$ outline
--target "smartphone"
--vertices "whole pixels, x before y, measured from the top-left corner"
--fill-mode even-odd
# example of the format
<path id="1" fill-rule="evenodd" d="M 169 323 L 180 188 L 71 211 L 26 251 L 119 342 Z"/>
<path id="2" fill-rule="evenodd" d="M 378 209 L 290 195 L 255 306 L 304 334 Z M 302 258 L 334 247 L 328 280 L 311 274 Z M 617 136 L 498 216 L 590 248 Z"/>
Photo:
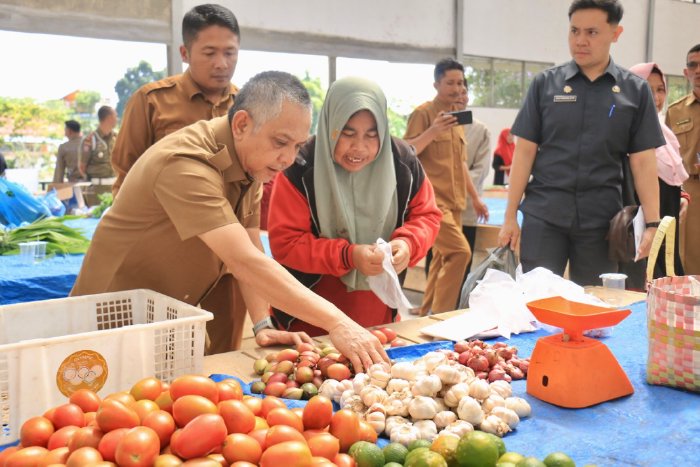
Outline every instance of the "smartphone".
<path id="1" fill-rule="evenodd" d="M 447 112 L 447 114 L 457 117 L 457 123 L 461 125 L 471 124 L 473 120 L 472 119 L 472 111 L 468 110 L 462 111 Z"/>

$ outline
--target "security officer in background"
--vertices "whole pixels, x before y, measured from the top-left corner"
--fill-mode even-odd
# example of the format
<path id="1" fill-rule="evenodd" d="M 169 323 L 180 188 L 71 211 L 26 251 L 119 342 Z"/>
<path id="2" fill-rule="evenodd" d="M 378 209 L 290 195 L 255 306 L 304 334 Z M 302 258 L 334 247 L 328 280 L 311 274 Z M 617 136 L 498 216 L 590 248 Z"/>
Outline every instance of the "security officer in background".
<path id="1" fill-rule="evenodd" d="M 98 111 L 98 128 L 88 134 L 84 137 L 80 146 L 79 157 L 79 166 L 82 176 L 97 186 L 111 186 L 113 182 L 114 174 L 111 164 L 110 157 L 116 138 L 117 134 L 114 130 L 117 124 L 117 113 L 112 107 L 106 106 L 101 106 Z"/>
<path id="2" fill-rule="evenodd" d="M 525 272 L 541 266 L 562 277 L 568 261 L 571 280 L 581 285 L 600 284 L 599 274 L 617 271 L 617 265 L 608 258 L 607 234 L 610 221 L 622 207 L 621 189 L 622 157 L 628 157 L 639 199 L 643 208 L 646 226 L 638 253 L 641 258 L 647 257 L 659 222 L 659 191 L 656 167 L 655 148 L 665 144 L 650 89 L 646 81 L 615 64 L 610 57 L 610 45 L 617 41 L 623 29 L 619 24 L 624 10 L 618 0 L 574 0 L 569 9 L 569 46 L 573 61 L 546 70 L 536 76 L 511 131 L 518 137 L 514 155 L 504 224 L 499 234 L 499 245 L 517 247 L 521 232 L 515 216 L 519 207 L 523 213 L 521 263 Z"/>
<path id="3" fill-rule="evenodd" d="M 81 139 L 81 127 L 80 123 L 74 120 L 65 121 L 64 134 L 69 140 L 59 145 L 56 159 L 56 163 L 54 172 L 53 183 L 63 183 L 66 178 L 70 182 L 77 182 L 81 180 L 81 174 L 78 165 L 78 161 Z"/>
<path id="4" fill-rule="evenodd" d="M 691 199 L 685 219 L 681 225 L 681 256 L 686 274 L 700 275 L 700 219 L 700 182 L 699 178 L 700 168 L 700 43 L 690 49 L 687 55 L 687 64 L 684 73 L 692 88 L 691 93 L 669 106 L 666 117 L 666 123 L 672 130 L 679 140 L 681 153 L 686 171 L 691 176 L 683 183 L 683 189 L 690 195 Z"/>

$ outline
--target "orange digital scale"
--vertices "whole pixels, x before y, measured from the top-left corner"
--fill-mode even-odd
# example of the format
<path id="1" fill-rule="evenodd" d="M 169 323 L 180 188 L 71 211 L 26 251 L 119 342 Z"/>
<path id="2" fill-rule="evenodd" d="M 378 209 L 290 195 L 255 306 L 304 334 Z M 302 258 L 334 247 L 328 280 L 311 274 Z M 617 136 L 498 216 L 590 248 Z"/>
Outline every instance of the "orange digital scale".
<path id="1" fill-rule="evenodd" d="M 631 314 L 629 309 L 619 310 L 570 301 L 558 296 L 529 302 L 527 306 L 537 319 L 544 323 L 562 328 L 563 332 L 538 339 L 531 355 L 527 378 L 527 392 L 541 400 L 559 406 L 569 408 L 583 408 L 631 394 L 635 391 L 626 374 L 608 347 L 598 340 L 582 335 L 585 330 L 614 326 Z"/>

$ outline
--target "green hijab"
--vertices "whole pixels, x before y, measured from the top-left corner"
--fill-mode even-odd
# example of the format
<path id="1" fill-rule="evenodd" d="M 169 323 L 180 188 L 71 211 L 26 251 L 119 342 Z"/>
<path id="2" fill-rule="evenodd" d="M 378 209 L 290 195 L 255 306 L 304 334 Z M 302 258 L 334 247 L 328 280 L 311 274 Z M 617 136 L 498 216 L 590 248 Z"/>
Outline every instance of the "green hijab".
<path id="1" fill-rule="evenodd" d="M 330 87 L 324 102 L 319 119 L 315 146 L 314 167 L 315 196 L 321 238 L 345 238 L 352 244 L 374 244 L 379 237 L 387 241 L 395 229 L 398 212 L 395 171 L 388 125 L 386 98 L 378 85 L 366 79 L 351 77 L 335 81 Z M 376 159 L 356 173 L 350 173 L 335 162 L 333 157 L 337 141 L 348 120 L 359 110 L 370 110 L 376 121 L 380 145 Z M 368 278 L 355 269 L 340 278 L 349 290 L 369 290 Z"/>

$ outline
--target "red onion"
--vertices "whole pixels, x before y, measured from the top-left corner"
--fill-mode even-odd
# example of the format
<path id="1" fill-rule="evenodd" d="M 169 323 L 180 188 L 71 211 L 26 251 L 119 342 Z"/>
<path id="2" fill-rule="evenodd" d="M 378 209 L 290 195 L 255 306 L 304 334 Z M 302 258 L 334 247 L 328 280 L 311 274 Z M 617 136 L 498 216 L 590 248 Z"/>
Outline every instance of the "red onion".
<path id="1" fill-rule="evenodd" d="M 481 371 L 487 371 L 489 368 L 489 363 L 486 357 L 481 355 L 479 356 L 475 356 L 469 359 L 467 365 L 471 368 L 476 372 Z"/>
<path id="2" fill-rule="evenodd" d="M 498 361 L 497 355 L 495 350 L 491 349 L 487 349 L 483 352 L 486 359 L 487 359 L 490 366 L 491 366 L 495 365 Z"/>
<path id="3" fill-rule="evenodd" d="M 493 368 L 488 374 L 488 378 L 489 382 L 506 379 L 507 374 L 506 373 L 502 368 Z"/>
<path id="4" fill-rule="evenodd" d="M 480 371 L 482 372 L 476 372 L 476 377 L 478 377 L 480 379 L 487 379 L 488 377 L 488 372 L 484 371 Z"/>
<path id="5" fill-rule="evenodd" d="M 497 352 L 498 356 L 503 358 L 503 359 L 507 361 L 513 357 L 513 353 L 511 349 L 506 347 L 507 348 L 499 348 Z"/>

